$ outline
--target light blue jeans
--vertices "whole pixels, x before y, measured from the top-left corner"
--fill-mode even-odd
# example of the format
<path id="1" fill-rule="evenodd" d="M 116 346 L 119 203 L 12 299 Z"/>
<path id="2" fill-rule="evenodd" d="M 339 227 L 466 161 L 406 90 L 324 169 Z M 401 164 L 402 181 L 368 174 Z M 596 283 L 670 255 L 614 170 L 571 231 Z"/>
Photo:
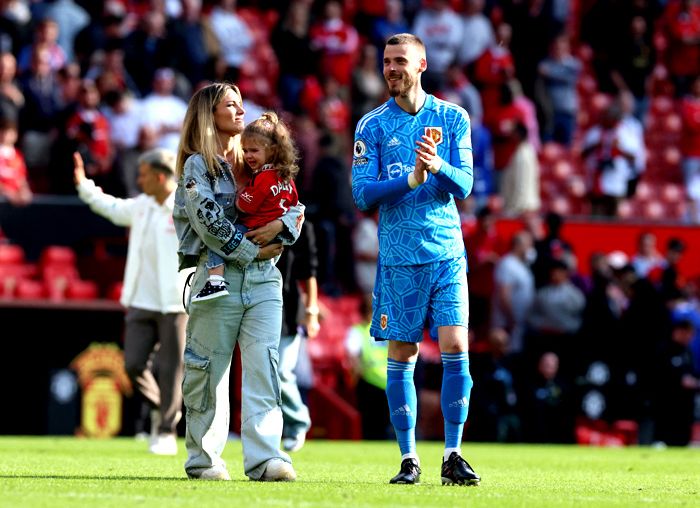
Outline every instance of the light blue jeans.
<path id="1" fill-rule="evenodd" d="M 301 343 L 304 339 L 301 332 L 291 336 L 281 336 L 279 351 L 279 373 L 281 385 L 283 420 L 283 437 L 295 438 L 299 433 L 305 433 L 309 430 L 311 423 L 308 407 L 303 402 L 298 386 L 295 370 L 299 357 Z"/>
<path id="2" fill-rule="evenodd" d="M 282 314 L 281 273 L 270 260 L 251 263 L 243 272 L 232 263 L 227 263 L 225 273 L 229 294 L 215 299 L 189 303 L 183 393 L 186 410 L 186 448 L 189 455 L 184 468 L 189 475 L 198 476 L 203 470 L 213 467 L 227 467 L 221 456 L 228 437 L 230 420 L 229 393 L 229 372 L 234 348 L 237 344 L 241 352 L 242 376 L 241 436 L 244 459 L 243 463 L 245 475 L 257 481 L 263 474 L 269 460 L 277 458 L 291 463 L 290 457 L 279 449 L 282 431 L 281 393 L 278 372 L 278 352 Z M 206 262 L 208 257 L 204 253 L 200 258 L 190 294 L 195 295 L 204 285 L 207 278 Z"/>

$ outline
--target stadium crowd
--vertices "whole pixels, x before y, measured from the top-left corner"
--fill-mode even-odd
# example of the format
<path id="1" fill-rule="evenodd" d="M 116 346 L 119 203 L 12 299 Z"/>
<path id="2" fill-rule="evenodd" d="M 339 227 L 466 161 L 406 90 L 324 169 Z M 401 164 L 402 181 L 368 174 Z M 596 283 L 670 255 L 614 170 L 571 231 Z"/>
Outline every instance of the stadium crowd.
<path id="1" fill-rule="evenodd" d="M 465 243 L 469 254 L 475 384 L 469 433 L 474 440 L 574 440 L 574 420 L 582 405 L 588 418 L 639 421 L 639 442 L 688 443 L 700 374 L 700 308 L 697 281 L 681 279 L 674 268 L 684 248 L 681 241 L 669 243 L 661 256 L 648 235 L 633 260 L 603 253 L 591 259 L 590 278 L 578 275 L 577 255 L 557 231 L 561 216 L 575 211 L 610 218 L 630 216 L 635 198 L 648 198 L 650 185 L 680 184 L 676 218 L 689 223 L 700 223 L 700 3 L 696 0 L 618 0 L 614 1 L 516 0 L 256 0 L 4 0 L 0 2 L 0 193 L 15 206 L 27 205 L 35 194 L 74 195 L 72 153 L 81 152 L 87 175 L 111 195 L 137 196 L 136 173 L 138 156 L 155 147 L 176 150 L 187 102 L 194 91 L 212 80 L 229 80 L 239 85 L 249 120 L 272 108 L 290 124 L 301 155 L 297 188 L 316 231 L 319 253 L 319 284 L 324 295 L 334 296 L 371 290 L 373 255 L 364 239 L 372 236 L 374 218 L 360 215 L 351 201 L 350 166 L 352 132 L 358 119 L 387 98 L 380 66 L 384 41 L 391 33 L 412 32 L 424 39 L 430 64 L 422 80 L 426 91 L 463 106 L 470 113 L 475 169 L 473 196 L 458 205 L 464 214 Z M 492 224 L 498 216 L 522 218 L 526 228 L 501 246 Z M 670 140 L 677 142 L 675 157 L 659 157 L 654 150 Z M 566 193 L 554 193 L 551 175 L 564 178 Z"/>

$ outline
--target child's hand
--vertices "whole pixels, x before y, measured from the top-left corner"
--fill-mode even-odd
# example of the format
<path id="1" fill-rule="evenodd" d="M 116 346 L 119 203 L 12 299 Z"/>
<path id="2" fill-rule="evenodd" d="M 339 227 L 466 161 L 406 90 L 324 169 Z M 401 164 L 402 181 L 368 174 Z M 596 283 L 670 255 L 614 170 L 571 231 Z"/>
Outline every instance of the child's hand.
<path id="1" fill-rule="evenodd" d="M 283 229 L 283 224 L 281 220 L 277 219 L 263 226 L 246 233 L 246 238 L 257 245 L 266 245 L 276 237 Z"/>

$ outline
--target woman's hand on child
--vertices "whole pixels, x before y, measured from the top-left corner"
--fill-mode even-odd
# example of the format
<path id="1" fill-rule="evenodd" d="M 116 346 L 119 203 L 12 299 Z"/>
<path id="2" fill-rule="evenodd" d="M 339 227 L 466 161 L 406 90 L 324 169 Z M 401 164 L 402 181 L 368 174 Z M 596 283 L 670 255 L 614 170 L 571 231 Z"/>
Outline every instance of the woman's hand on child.
<path id="1" fill-rule="evenodd" d="M 277 219 L 269 223 L 256 229 L 247 232 L 245 236 L 249 240 L 259 246 L 266 245 L 276 237 L 283 229 L 283 224 L 281 220 Z"/>
<path id="2" fill-rule="evenodd" d="M 259 252 L 256 258 L 258 260 L 264 260 L 271 259 L 281 254 L 283 250 L 282 244 L 278 243 L 271 244 L 260 247 Z"/>

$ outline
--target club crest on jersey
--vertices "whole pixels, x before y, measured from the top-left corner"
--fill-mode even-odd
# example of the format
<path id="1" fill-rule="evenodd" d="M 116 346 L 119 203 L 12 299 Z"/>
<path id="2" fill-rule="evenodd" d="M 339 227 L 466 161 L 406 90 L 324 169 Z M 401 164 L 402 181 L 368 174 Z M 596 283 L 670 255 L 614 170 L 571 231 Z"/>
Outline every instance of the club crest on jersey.
<path id="1" fill-rule="evenodd" d="M 382 330 L 386 330 L 388 323 L 388 316 L 385 314 L 381 314 L 380 321 L 380 326 Z"/>
<path id="2" fill-rule="evenodd" d="M 425 127 L 425 135 L 431 137 L 435 143 L 437 145 L 441 144 L 443 140 L 443 132 L 442 127 Z"/>
<path id="3" fill-rule="evenodd" d="M 363 140 L 357 140 L 354 145 L 354 156 L 357 157 L 362 157 L 366 152 L 366 146 Z"/>

